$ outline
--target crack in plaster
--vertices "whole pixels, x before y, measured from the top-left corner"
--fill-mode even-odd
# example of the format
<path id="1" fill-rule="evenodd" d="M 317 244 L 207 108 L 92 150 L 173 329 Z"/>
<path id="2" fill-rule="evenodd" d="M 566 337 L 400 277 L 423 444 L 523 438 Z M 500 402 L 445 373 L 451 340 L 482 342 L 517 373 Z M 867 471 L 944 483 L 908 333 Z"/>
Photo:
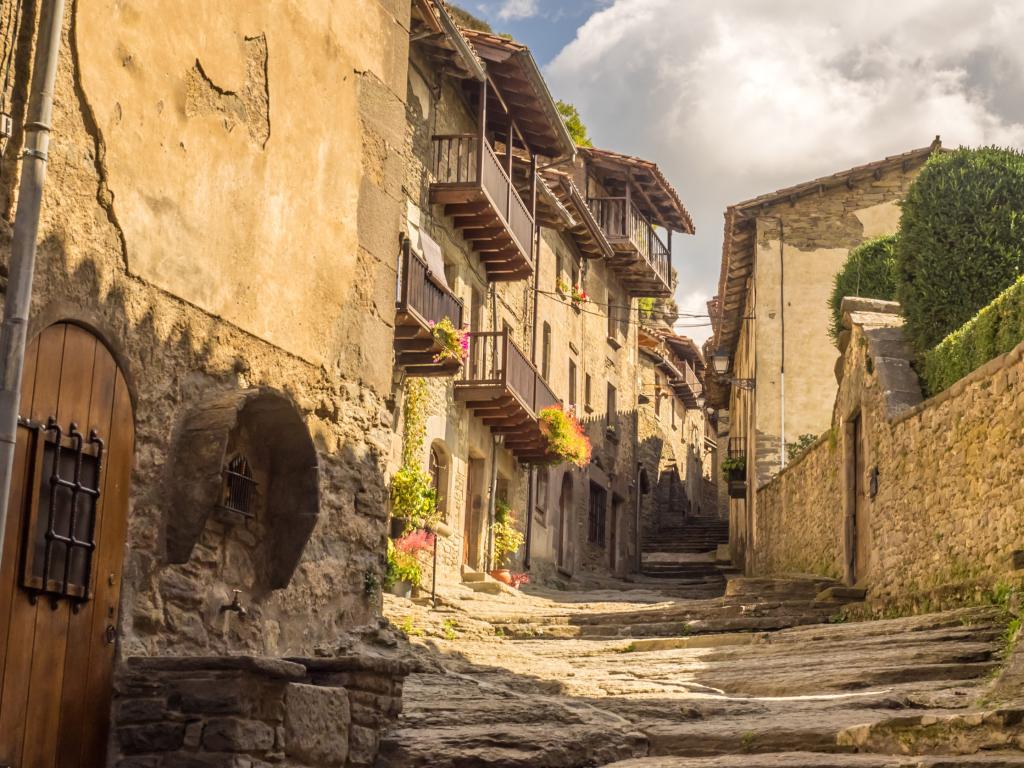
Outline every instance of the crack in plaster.
<path id="1" fill-rule="evenodd" d="M 268 70 L 268 50 L 265 33 L 245 38 L 246 74 L 240 91 L 233 91 L 222 87 L 213 82 L 197 57 L 194 67 L 186 76 L 186 116 L 191 118 L 208 115 L 220 115 L 226 132 L 230 132 L 240 124 L 244 125 L 252 141 L 264 149 L 270 137 L 271 131 L 269 106 L 270 102 Z"/>

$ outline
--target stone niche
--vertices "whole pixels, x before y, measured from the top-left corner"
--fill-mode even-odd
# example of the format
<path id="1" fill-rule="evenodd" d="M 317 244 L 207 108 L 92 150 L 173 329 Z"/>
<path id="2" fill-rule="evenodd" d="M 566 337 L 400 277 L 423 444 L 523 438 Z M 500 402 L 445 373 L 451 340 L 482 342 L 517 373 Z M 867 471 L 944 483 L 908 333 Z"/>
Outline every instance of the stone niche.
<path id="1" fill-rule="evenodd" d="M 120 768 L 228 768 L 280 766 L 290 768 L 368 768 L 376 762 L 380 735 L 400 715 L 403 680 L 410 670 L 405 663 L 364 654 L 326 659 L 280 659 L 254 656 L 212 657 L 133 657 L 126 660 L 115 683 L 114 742 L 116 753 L 112 764 Z"/>
<path id="2" fill-rule="evenodd" d="M 254 595 L 287 586 L 314 528 L 319 510 L 318 456 L 300 412 L 288 397 L 269 389 L 251 389 L 218 394 L 203 401 L 188 414 L 177 437 L 166 480 L 168 505 L 165 526 L 166 559 L 171 563 L 188 563 L 198 542 L 219 551 L 220 578 L 226 584 Z"/>

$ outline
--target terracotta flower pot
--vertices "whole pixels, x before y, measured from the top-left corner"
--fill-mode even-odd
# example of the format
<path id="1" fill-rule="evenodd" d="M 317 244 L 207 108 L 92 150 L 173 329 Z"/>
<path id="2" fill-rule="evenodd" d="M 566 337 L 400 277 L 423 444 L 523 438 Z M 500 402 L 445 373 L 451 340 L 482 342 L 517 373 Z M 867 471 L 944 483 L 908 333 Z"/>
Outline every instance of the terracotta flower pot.
<path id="1" fill-rule="evenodd" d="M 512 582 L 511 571 L 508 569 L 503 568 L 492 570 L 488 573 L 491 577 L 511 587 Z"/>

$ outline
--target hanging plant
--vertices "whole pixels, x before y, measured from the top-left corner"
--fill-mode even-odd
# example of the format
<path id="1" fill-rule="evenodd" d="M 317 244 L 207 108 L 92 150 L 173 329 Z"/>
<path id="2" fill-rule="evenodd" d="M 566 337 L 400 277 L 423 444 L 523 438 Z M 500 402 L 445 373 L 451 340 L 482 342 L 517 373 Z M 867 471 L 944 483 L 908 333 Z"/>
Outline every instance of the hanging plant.
<path id="1" fill-rule="evenodd" d="M 548 440 L 548 453 L 560 461 L 568 462 L 580 467 L 585 467 L 590 463 L 592 452 L 591 444 L 581 425 L 574 415 L 559 406 L 552 406 L 541 411 L 539 415 L 542 431 Z"/>
<path id="2" fill-rule="evenodd" d="M 556 291 L 564 296 L 568 296 L 571 291 L 571 287 L 568 281 L 560 277 L 556 279 Z"/>
<path id="3" fill-rule="evenodd" d="M 442 362 L 451 361 L 462 364 L 468 355 L 469 345 L 469 330 L 456 328 L 450 318 L 445 317 L 438 322 L 430 324 L 431 332 L 435 341 L 441 348 L 437 355 L 433 358 L 434 362 Z"/>
<path id="4" fill-rule="evenodd" d="M 728 477 L 736 473 L 736 475 L 744 475 L 746 468 L 746 456 L 736 456 L 728 457 L 721 462 L 721 470 L 724 476 Z"/>

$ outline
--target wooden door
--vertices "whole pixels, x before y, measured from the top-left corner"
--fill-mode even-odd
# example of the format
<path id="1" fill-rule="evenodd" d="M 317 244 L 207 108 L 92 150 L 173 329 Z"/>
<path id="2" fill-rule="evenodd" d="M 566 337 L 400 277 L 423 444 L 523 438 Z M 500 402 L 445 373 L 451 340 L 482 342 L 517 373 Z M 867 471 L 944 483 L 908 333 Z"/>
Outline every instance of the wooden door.
<path id="1" fill-rule="evenodd" d="M 862 416 L 857 416 L 854 425 L 854 479 L 855 483 L 854 534 L 854 571 L 855 583 L 860 583 L 867 575 L 870 564 L 871 543 L 870 520 L 870 513 L 867 492 L 867 463 L 865 439 Z"/>
<path id="2" fill-rule="evenodd" d="M 570 540 L 572 528 L 573 498 L 573 483 L 570 474 L 564 474 L 559 499 L 559 513 L 557 549 L 556 554 L 556 565 L 563 572 L 570 572 L 569 559 L 571 544 Z"/>
<path id="3" fill-rule="evenodd" d="M 464 516 L 463 537 L 463 565 L 476 569 L 480 567 L 479 556 L 482 501 L 482 485 L 484 477 L 484 459 L 470 458 L 468 462 L 466 497 Z"/>
<path id="4" fill-rule="evenodd" d="M 134 435 L 132 409 L 125 379 L 107 348 L 85 329 L 68 323 L 48 327 L 28 346 L 21 392 L 22 424 L 19 429 L 0 580 L 0 763 L 15 768 L 93 768 L 103 765 L 109 718 L 118 607 Z"/>

